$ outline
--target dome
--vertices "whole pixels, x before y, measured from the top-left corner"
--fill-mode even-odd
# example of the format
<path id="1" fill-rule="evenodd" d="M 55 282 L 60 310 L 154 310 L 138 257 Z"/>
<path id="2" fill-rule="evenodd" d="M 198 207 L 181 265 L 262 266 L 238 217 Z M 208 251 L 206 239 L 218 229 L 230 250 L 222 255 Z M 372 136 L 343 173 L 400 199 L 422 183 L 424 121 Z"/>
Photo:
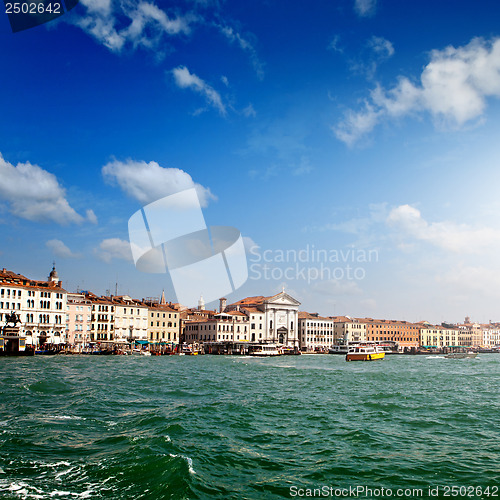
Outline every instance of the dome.
<path id="1" fill-rule="evenodd" d="M 52 270 L 49 275 L 49 281 L 58 282 L 59 280 L 58 274 L 55 267 L 55 263 L 54 262 Z"/>

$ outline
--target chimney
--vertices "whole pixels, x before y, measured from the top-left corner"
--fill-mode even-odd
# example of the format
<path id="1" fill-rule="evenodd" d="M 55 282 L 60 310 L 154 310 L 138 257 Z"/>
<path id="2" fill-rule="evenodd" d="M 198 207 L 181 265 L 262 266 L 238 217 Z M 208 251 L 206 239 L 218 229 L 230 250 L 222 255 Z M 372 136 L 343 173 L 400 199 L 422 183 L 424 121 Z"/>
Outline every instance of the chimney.
<path id="1" fill-rule="evenodd" d="M 227 300 L 226 298 L 220 298 L 220 313 L 224 312 L 226 308 Z"/>

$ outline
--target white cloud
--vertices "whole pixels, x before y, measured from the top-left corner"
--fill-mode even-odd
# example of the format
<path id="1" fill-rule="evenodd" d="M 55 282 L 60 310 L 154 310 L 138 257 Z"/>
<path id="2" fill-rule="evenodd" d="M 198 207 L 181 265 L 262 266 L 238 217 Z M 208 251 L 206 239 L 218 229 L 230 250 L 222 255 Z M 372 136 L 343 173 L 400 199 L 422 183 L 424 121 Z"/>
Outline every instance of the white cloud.
<path id="1" fill-rule="evenodd" d="M 196 21 L 196 17 L 189 13 L 183 16 L 168 17 L 167 13 L 152 3 L 146 1 L 114 2 L 110 0 L 80 0 L 80 4 L 87 10 L 84 16 L 73 18 L 73 22 L 113 52 L 120 52 L 127 44 L 135 48 L 140 47 L 155 50 L 164 36 L 186 35 L 191 32 L 191 24 Z"/>
<path id="2" fill-rule="evenodd" d="M 20 163 L 16 166 L 6 161 L 0 154 L 0 197 L 9 203 L 10 212 L 15 216 L 32 221 L 51 222 L 56 222 L 60 224 L 75 223 L 81 223 L 84 219 L 67 203 L 65 189 L 59 184 L 56 176 L 36 165 L 29 163 Z"/>
<path id="3" fill-rule="evenodd" d="M 397 118 L 412 113 L 428 112 L 437 123 L 455 127 L 459 127 L 472 120 L 480 118 L 485 111 L 487 97 L 500 97 L 500 38 L 489 42 L 476 37 L 468 45 L 456 48 L 450 46 L 442 50 L 433 50 L 430 55 L 430 61 L 424 69 L 420 77 L 420 83 L 416 84 L 404 77 L 399 77 L 396 85 L 388 90 L 378 86 L 370 93 L 370 97 L 364 102 L 364 109 L 356 112 L 351 110 L 347 111 L 343 120 L 333 128 L 336 137 L 350 146 L 373 129 L 383 118 Z"/>
<path id="4" fill-rule="evenodd" d="M 379 120 L 380 111 L 377 111 L 370 103 L 365 102 L 364 111 L 356 113 L 351 110 L 349 110 L 345 113 L 344 120 L 332 129 L 338 139 L 344 142 L 349 146 L 351 146 L 361 138 L 365 134 L 371 131 L 375 126 Z"/>
<path id="5" fill-rule="evenodd" d="M 374 14 L 376 6 L 376 0 L 355 0 L 354 8 L 358 15 L 362 17 L 368 17 Z"/>
<path id="6" fill-rule="evenodd" d="M 130 245 L 129 241 L 116 238 L 110 238 L 102 241 L 97 249 L 95 249 L 95 252 L 101 260 L 109 263 L 114 259 L 119 259 L 129 261 L 133 261 Z"/>
<path id="7" fill-rule="evenodd" d="M 263 169 L 253 169 L 248 172 L 250 177 L 254 179 L 262 180 L 266 181 L 278 175 L 280 169 L 276 164 L 272 164 Z"/>
<path id="8" fill-rule="evenodd" d="M 98 222 L 98 221 L 97 217 L 92 209 L 88 209 L 87 211 L 86 209 L 86 217 L 89 222 L 93 224 L 97 224 Z"/>
<path id="9" fill-rule="evenodd" d="M 292 175 L 299 176 L 297 175 L 302 175 L 311 173 L 313 170 L 313 168 L 307 156 L 302 156 L 298 165 L 296 164 L 291 166 L 291 169 Z"/>
<path id="10" fill-rule="evenodd" d="M 61 240 L 53 239 L 46 242 L 46 247 L 50 249 L 56 257 L 67 258 L 77 258 L 82 255 L 78 253 L 73 253 Z"/>
<path id="11" fill-rule="evenodd" d="M 342 53 L 340 54 L 344 53 L 344 49 L 340 46 L 340 35 L 336 34 L 333 38 L 329 44 L 328 44 L 327 48 L 334 51 L 335 52 Z"/>
<path id="12" fill-rule="evenodd" d="M 256 117 L 257 114 L 251 103 L 247 106 L 247 107 L 243 109 L 243 115 L 248 118 L 249 117 Z"/>
<path id="13" fill-rule="evenodd" d="M 241 34 L 229 26 L 217 26 L 221 32 L 230 42 L 238 44 L 242 50 L 248 53 L 253 67 L 257 76 L 261 81 L 264 77 L 263 63 L 259 60 L 256 49 L 255 49 L 253 44 L 247 39 L 243 38 Z"/>
<path id="14" fill-rule="evenodd" d="M 387 203 L 383 202 L 384 203 L 369 204 L 369 212 L 367 216 L 354 218 L 346 220 L 342 220 L 337 222 L 332 222 L 319 226 L 309 226 L 304 228 L 304 230 L 313 232 L 320 231 L 338 231 L 362 236 L 366 236 L 371 227 L 376 224 L 385 223 L 388 215 Z"/>
<path id="15" fill-rule="evenodd" d="M 195 74 L 190 73 L 189 69 L 184 66 L 180 66 L 172 70 L 176 85 L 182 88 L 188 88 L 204 96 L 207 102 L 212 106 L 219 110 L 222 115 L 226 115 L 226 109 L 218 92 Z"/>
<path id="16" fill-rule="evenodd" d="M 500 292 L 498 286 L 500 278 L 500 270 L 488 267 L 473 265 L 466 265 L 462 263 L 441 274 L 436 277 L 437 283 L 448 285 L 453 290 L 462 290 L 464 285 L 467 284 L 467 290 L 476 293 L 481 293 L 488 296 L 498 296 Z"/>
<path id="17" fill-rule="evenodd" d="M 359 55 L 348 61 L 352 73 L 365 75 L 369 81 L 373 79 L 379 65 L 380 64 L 386 61 L 394 55 L 395 49 L 390 41 L 382 37 L 376 36 L 372 36 L 365 42 Z"/>
<path id="18" fill-rule="evenodd" d="M 387 225 L 398 230 L 403 237 L 408 237 L 427 242 L 448 251 L 460 254 L 481 254 L 489 250 L 495 251 L 500 244 L 500 230 L 487 227 L 478 228 L 446 221 L 429 223 L 422 216 L 418 209 L 406 204 L 392 209 L 387 219 Z"/>
<path id="19" fill-rule="evenodd" d="M 202 206 L 207 206 L 209 200 L 217 200 L 210 190 L 194 182 L 190 175 L 184 171 L 176 168 L 164 168 L 154 161 L 147 163 L 143 161 L 135 161 L 130 159 L 123 162 L 115 160 L 105 165 L 102 169 L 102 175 L 107 182 L 118 185 L 126 194 L 145 204 L 175 193 L 191 188 L 196 188 L 199 200 Z"/>
<path id="20" fill-rule="evenodd" d="M 376 36 L 372 36 L 368 41 L 368 47 L 372 49 L 378 56 L 384 59 L 389 58 L 393 56 L 395 51 L 393 46 L 391 42 L 385 38 Z"/>

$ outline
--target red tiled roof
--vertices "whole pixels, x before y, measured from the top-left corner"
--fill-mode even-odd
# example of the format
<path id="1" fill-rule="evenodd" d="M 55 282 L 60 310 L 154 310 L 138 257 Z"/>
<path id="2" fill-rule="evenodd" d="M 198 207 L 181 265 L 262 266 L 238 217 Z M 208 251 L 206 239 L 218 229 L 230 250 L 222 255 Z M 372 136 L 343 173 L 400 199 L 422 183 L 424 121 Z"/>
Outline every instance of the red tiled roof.
<path id="1" fill-rule="evenodd" d="M 26 277 L 26 276 L 9 271 L 4 268 L 0 271 L 0 283 L 4 285 L 8 285 L 15 286 L 20 288 L 45 290 L 50 289 L 63 292 L 67 292 L 61 286 L 61 282 L 46 281 L 38 280 L 33 280 Z"/>
<path id="2" fill-rule="evenodd" d="M 324 321 L 333 321 L 333 318 L 329 317 L 323 317 L 318 315 L 320 314 L 316 313 L 311 313 L 303 311 L 298 312 L 298 318 L 301 319 L 321 320 Z"/>
<path id="3" fill-rule="evenodd" d="M 272 297 L 257 296 L 253 296 L 255 297 L 247 297 L 236 302 L 232 304 L 231 305 L 231 306 L 240 305 L 251 305 L 260 304 L 264 303 L 264 301 Z"/>

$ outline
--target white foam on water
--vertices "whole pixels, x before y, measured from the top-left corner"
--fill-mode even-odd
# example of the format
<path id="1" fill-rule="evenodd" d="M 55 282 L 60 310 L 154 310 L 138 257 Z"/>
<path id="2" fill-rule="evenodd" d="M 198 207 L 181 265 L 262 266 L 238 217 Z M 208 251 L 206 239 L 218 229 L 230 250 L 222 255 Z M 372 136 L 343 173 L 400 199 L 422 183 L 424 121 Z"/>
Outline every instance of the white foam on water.
<path id="1" fill-rule="evenodd" d="M 72 493 L 68 491 L 63 491 L 55 490 L 50 493 L 51 498 L 52 497 L 61 496 L 65 496 L 72 495 Z"/>
<path id="2" fill-rule="evenodd" d="M 42 490 L 30 485 L 25 482 L 21 481 L 19 482 L 13 482 L 9 484 L 6 490 L 24 499 L 32 498 L 39 499 L 45 498 L 39 493 L 43 493 Z M 7 485 L 5 483 L 0 486 Z M 2 490 L 5 491 L 3 487 Z"/>
<path id="3" fill-rule="evenodd" d="M 55 490 L 50 493 L 50 497 L 67 497 L 69 496 L 77 498 L 90 498 L 91 496 L 94 492 L 91 488 L 81 493 L 71 492 L 69 491 Z"/>
<path id="4" fill-rule="evenodd" d="M 166 442 L 171 442 L 171 439 L 169 435 L 165 435 L 164 437 Z"/>
<path id="5" fill-rule="evenodd" d="M 81 498 L 90 498 L 93 493 L 93 490 L 87 490 L 83 492 L 77 495 Z"/>
<path id="6" fill-rule="evenodd" d="M 60 480 L 61 476 L 63 476 L 69 473 L 74 470 L 75 470 L 75 467 L 73 466 L 63 471 L 59 472 L 55 475 L 55 479 L 58 480 Z"/>
<path id="7" fill-rule="evenodd" d="M 71 463 L 66 461 L 58 461 L 60 462 L 48 463 L 40 463 L 40 466 L 44 467 L 48 467 L 53 468 L 63 466 L 71 466 Z"/>
<path id="8" fill-rule="evenodd" d="M 44 418 L 48 419 L 63 420 L 86 420 L 86 418 L 77 416 L 63 415 L 48 415 Z"/>
<path id="9" fill-rule="evenodd" d="M 188 465 L 188 469 L 191 474 L 196 474 L 196 473 L 193 467 L 193 462 L 191 458 L 183 455 L 171 454 L 169 454 L 170 457 L 175 458 L 180 458 L 185 459 Z"/>

